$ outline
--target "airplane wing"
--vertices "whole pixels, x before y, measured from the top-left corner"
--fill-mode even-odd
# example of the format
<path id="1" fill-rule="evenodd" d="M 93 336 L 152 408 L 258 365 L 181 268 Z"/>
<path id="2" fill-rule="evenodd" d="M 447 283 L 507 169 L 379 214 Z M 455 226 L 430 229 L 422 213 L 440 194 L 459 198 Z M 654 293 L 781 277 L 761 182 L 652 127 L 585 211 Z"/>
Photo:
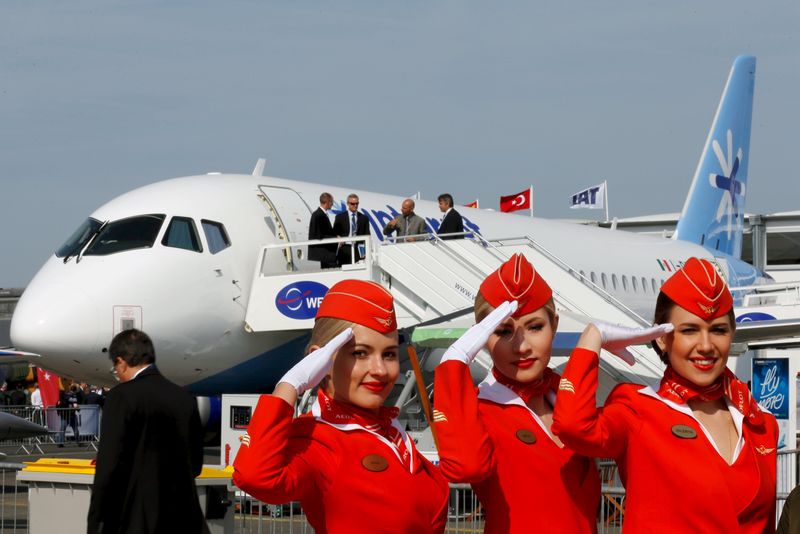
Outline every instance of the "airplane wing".
<path id="1" fill-rule="evenodd" d="M 9 363 L 28 362 L 34 359 L 42 357 L 39 354 L 21 351 L 17 351 L 9 348 L 0 349 L 0 363 Z"/>

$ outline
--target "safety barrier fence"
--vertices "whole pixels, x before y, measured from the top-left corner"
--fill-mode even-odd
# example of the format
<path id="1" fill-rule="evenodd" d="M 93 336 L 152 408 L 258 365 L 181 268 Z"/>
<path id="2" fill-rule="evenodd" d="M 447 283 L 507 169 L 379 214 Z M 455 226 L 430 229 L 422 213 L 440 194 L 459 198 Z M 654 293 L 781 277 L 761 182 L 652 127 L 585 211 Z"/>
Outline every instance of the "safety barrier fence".
<path id="1" fill-rule="evenodd" d="M 0 412 L 7 413 L 47 428 L 49 433 L 34 437 L 2 439 L 15 431 L 13 424 L 0 433 L 0 449 L 15 454 L 43 454 L 48 446 L 70 444 L 88 445 L 95 448 L 99 440 L 102 411 L 98 405 L 82 405 L 78 408 L 65 408 L 4 405 L 0 407 Z"/>
<path id="2" fill-rule="evenodd" d="M 0 531 L 4 534 L 29 532 L 29 518 L 27 486 L 17 483 L 16 478 L 17 472 L 26 466 L 22 463 L 0 462 Z"/>
<path id="3" fill-rule="evenodd" d="M 241 534 L 307 534 L 314 533 L 298 503 L 271 505 L 259 501 L 240 491 L 235 491 L 235 503 L 234 532 Z M 25 466 L 19 463 L 0 463 L 0 533 L 23 533 L 29 531 L 28 487 L 16 480 L 16 473 Z M 616 466 L 613 461 L 601 460 L 598 464 L 601 480 L 601 504 L 598 511 L 598 533 L 603 534 L 619 533 L 623 521 L 625 504 L 625 491 L 620 482 Z M 446 534 L 482 533 L 484 526 L 484 518 L 480 504 L 467 484 L 452 484 L 450 492 L 450 501 Z M 784 485 L 785 491 L 779 488 L 777 498 L 777 515 L 781 512 L 784 500 L 798 479 L 798 458 L 800 450 L 788 450 L 778 452 L 778 473 L 779 487 Z"/>

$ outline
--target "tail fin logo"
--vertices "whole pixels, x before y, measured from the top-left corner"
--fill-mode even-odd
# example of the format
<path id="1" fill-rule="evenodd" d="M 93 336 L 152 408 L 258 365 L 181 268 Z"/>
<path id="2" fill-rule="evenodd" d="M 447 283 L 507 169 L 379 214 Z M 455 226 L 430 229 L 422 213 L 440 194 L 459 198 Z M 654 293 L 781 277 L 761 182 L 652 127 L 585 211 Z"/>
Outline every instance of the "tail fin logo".
<path id="1" fill-rule="evenodd" d="M 730 240 L 735 227 L 737 231 L 742 224 L 740 209 L 736 199 L 745 195 L 745 183 L 736 180 L 736 175 L 739 169 L 743 156 L 741 147 L 737 150 L 735 160 L 733 156 L 733 134 L 729 128 L 727 132 L 727 154 L 724 153 L 717 139 L 713 141 L 713 149 L 722 170 L 722 174 L 710 173 L 709 178 L 712 187 L 722 190 L 723 193 L 717 210 L 716 221 L 721 223 L 723 216 L 727 215 L 727 235 Z"/>

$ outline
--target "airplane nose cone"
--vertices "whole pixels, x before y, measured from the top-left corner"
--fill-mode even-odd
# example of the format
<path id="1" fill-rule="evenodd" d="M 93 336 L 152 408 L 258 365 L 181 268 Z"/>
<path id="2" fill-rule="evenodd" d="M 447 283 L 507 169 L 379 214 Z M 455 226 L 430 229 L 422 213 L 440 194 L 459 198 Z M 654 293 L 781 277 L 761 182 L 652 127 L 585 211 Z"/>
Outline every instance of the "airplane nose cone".
<path id="1" fill-rule="evenodd" d="M 68 356 L 72 359 L 79 355 L 97 351 L 98 312 L 95 304 L 86 294 L 64 285 L 56 284 L 38 284 L 34 281 L 26 289 L 15 308 L 10 327 L 10 336 L 15 348 L 55 359 Z"/>

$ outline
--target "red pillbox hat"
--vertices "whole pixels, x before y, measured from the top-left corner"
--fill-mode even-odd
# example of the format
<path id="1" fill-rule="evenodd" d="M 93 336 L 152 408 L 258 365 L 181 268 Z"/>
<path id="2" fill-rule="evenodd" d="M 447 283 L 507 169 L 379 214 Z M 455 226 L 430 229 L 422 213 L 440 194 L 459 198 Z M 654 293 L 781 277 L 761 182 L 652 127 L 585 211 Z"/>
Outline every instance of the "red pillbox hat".
<path id="1" fill-rule="evenodd" d="M 518 317 L 528 314 L 542 307 L 552 296 L 552 290 L 543 278 L 539 276 L 530 262 L 521 254 L 515 254 L 482 282 L 479 291 L 488 303 L 496 308 L 505 301 L 518 301 L 518 307 L 513 316 Z"/>
<path id="2" fill-rule="evenodd" d="M 392 295 L 384 288 L 375 282 L 349 279 L 341 281 L 333 285 L 326 294 L 316 314 L 316 319 L 327 317 L 342 319 L 365 326 L 382 333 L 388 333 L 397 329 L 397 324 Z"/>
<path id="3" fill-rule="evenodd" d="M 679 306 L 707 321 L 727 314 L 733 306 L 733 298 L 725 282 L 712 263 L 705 259 L 690 257 L 684 265 L 667 280 L 661 287 L 661 291 Z"/>

